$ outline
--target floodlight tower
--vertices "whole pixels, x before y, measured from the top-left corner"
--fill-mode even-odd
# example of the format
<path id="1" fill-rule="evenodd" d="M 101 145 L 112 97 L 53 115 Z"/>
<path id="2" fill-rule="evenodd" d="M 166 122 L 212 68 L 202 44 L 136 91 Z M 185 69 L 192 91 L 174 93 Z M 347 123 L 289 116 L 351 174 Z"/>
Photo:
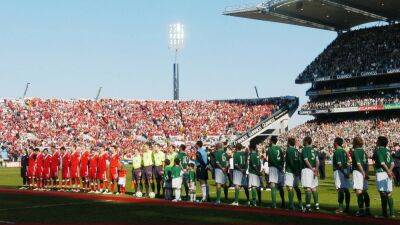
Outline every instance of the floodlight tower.
<path id="1" fill-rule="evenodd" d="M 174 51 L 175 56 L 174 60 L 173 69 L 173 96 L 174 100 L 179 100 L 179 71 L 178 54 L 181 49 L 183 49 L 184 45 L 184 25 L 183 25 L 179 23 L 175 23 L 177 24 L 172 24 L 170 25 L 169 36 L 169 48 Z"/>

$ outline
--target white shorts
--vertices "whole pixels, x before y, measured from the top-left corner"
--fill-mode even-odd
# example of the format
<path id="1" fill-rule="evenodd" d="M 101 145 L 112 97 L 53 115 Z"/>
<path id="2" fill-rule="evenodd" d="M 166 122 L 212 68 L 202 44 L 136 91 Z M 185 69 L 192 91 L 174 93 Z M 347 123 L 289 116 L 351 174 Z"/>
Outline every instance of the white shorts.
<path id="1" fill-rule="evenodd" d="M 221 169 L 217 168 L 215 170 L 215 183 L 220 184 L 225 184 L 226 182 L 226 176 Z"/>
<path id="2" fill-rule="evenodd" d="M 196 182 L 189 182 L 189 190 L 193 192 L 197 191 L 196 190 Z"/>
<path id="3" fill-rule="evenodd" d="M 338 170 L 335 170 L 334 173 L 334 178 L 335 188 L 338 189 L 348 189 L 350 185 L 348 180 L 345 176 L 344 173 Z"/>
<path id="4" fill-rule="evenodd" d="M 314 171 L 308 168 L 303 168 L 301 172 L 301 183 L 304 188 L 316 188 L 318 185 L 318 177 L 316 176 L 314 176 Z"/>
<path id="5" fill-rule="evenodd" d="M 392 192 L 393 190 L 393 180 L 389 178 L 387 173 L 385 172 L 379 172 L 377 173 L 376 174 L 376 182 L 377 188 L 379 192 Z"/>
<path id="6" fill-rule="evenodd" d="M 248 178 L 248 186 L 249 188 L 256 187 L 260 187 L 260 180 L 259 176 L 255 174 L 249 173 Z"/>
<path id="7" fill-rule="evenodd" d="M 284 178 L 284 185 L 290 187 L 298 187 L 300 182 L 300 178 L 299 176 L 295 176 L 293 173 L 286 172 Z"/>
<path id="8" fill-rule="evenodd" d="M 283 172 L 278 170 L 278 168 L 274 167 L 270 167 L 269 170 L 269 183 L 274 183 L 279 185 L 283 185 L 284 183 L 284 174 Z"/>
<path id="9" fill-rule="evenodd" d="M 118 185 L 125 187 L 126 183 L 126 178 L 124 178 L 120 177 L 118 180 Z"/>
<path id="10" fill-rule="evenodd" d="M 173 178 L 172 181 L 172 188 L 176 189 L 180 189 L 182 185 L 182 177 L 178 177 L 180 178 Z"/>
<path id="11" fill-rule="evenodd" d="M 354 170 L 353 173 L 353 189 L 356 190 L 368 190 L 368 182 L 364 177 L 361 172 L 357 171 L 359 170 Z"/>
<path id="12" fill-rule="evenodd" d="M 244 176 L 242 172 L 238 170 L 234 170 L 233 173 L 233 184 L 236 185 L 242 186 L 243 184 L 243 178 Z"/>

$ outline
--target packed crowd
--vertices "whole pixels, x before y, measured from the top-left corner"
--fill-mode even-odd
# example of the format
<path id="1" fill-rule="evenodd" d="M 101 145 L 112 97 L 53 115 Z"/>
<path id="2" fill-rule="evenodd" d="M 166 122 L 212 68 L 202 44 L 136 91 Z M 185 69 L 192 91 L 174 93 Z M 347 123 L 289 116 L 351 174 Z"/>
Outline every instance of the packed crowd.
<path id="1" fill-rule="evenodd" d="M 400 103 L 400 93 L 386 94 L 382 94 L 369 94 L 361 96 L 355 96 L 355 95 L 343 97 L 334 96 L 331 98 L 326 98 L 319 100 L 313 100 L 302 106 L 302 110 L 326 109 L 341 108 L 355 107 L 372 106 L 388 104 L 393 104 Z"/>
<path id="2" fill-rule="evenodd" d="M 323 149 L 332 152 L 333 146 L 325 140 L 332 140 L 336 137 L 344 137 L 347 142 L 348 142 L 358 135 L 362 137 L 365 141 L 365 149 L 368 155 L 371 156 L 375 145 L 375 141 L 378 136 L 384 135 L 395 142 L 400 140 L 400 117 L 393 117 L 392 118 L 360 119 L 338 120 L 334 119 L 332 120 L 313 120 L 292 129 L 287 133 L 281 136 L 281 140 L 285 140 L 285 138 L 292 136 L 300 139 L 309 135 L 314 137 L 314 146 L 319 149 Z"/>
<path id="3" fill-rule="evenodd" d="M 3 143 L 2 146 L 6 146 L 10 159 L 14 159 L 22 150 L 27 148 L 31 141 L 41 140 L 40 146 L 49 146 L 53 144 L 63 146 L 71 146 L 77 138 L 91 144 L 114 142 L 125 149 L 132 149 L 136 147 L 137 140 L 150 139 L 160 136 L 167 139 L 183 137 L 187 140 L 196 140 L 208 137 L 227 135 L 234 135 L 245 131 L 273 113 L 288 101 L 284 98 L 217 101 L 144 101 L 103 99 L 98 101 L 84 100 L 69 101 L 52 99 L 48 100 L 35 98 L 23 101 L 13 100 L 5 100 L 0 103 L 0 139 Z"/>
<path id="4" fill-rule="evenodd" d="M 400 40 L 400 23 L 393 25 L 362 29 L 349 32 L 339 35 L 337 39 L 332 43 L 299 75 L 298 79 L 308 81 L 314 78 L 319 77 L 331 76 L 347 74 L 355 75 L 359 75 L 364 72 L 369 72 L 386 73 L 387 69 L 400 69 Z"/>

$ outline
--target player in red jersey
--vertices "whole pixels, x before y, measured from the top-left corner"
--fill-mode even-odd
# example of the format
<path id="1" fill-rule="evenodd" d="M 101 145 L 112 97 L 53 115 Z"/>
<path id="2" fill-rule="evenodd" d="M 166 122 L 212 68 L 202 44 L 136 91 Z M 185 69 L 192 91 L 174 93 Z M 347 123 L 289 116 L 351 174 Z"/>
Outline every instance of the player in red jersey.
<path id="1" fill-rule="evenodd" d="M 118 182 L 118 169 L 120 162 L 120 157 L 118 147 L 114 145 L 112 148 L 112 154 L 110 158 L 110 163 L 109 174 L 111 185 L 110 189 L 112 194 L 113 192 L 114 194 L 115 184 L 119 183 Z"/>
<path id="2" fill-rule="evenodd" d="M 124 167 L 123 163 L 121 163 L 119 164 L 118 173 L 118 194 L 121 193 L 119 194 L 125 195 L 126 187 L 125 189 L 126 183 L 126 176 L 127 172 L 125 168 Z"/>
<path id="3" fill-rule="evenodd" d="M 80 172 L 79 170 L 81 180 L 82 182 L 82 190 L 84 191 L 88 191 L 89 189 L 89 164 L 90 152 L 86 149 L 81 153 L 80 164 Z"/>
<path id="4" fill-rule="evenodd" d="M 32 190 L 35 186 L 35 171 L 36 157 L 36 153 L 33 148 L 34 147 L 30 147 L 29 149 L 28 164 L 28 174 L 29 186 Z"/>
<path id="5" fill-rule="evenodd" d="M 61 147 L 61 154 L 62 160 L 61 158 L 62 164 L 61 163 L 62 170 L 61 168 L 62 174 L 61 191 L 63 191 L 65 187 L 67 190 L 70 186 L 70 172 L 71 156 L 69 152 L 65 147 Z"/>
<path id="6" fill-rule="evenodd" d="M 107 169 L 107 161 L 109 157 L 108 153 L 105 148 L 101 148 L 101 152 L 99 156 L 98 163 L 97 174 L 97 178 L 100 182 L 100 192 L 103 192 L 104 190 L 104 194 L 108 194 L 108 188 Z"/>
<path id="7" fill-rule="evenodd" d="M 80 191 L 76 188 L 79 187 L 80 181 L 79 170 L 80 152 L 80 148 L 75 145 L 74 144 L 73 150 L 71 154 L 71 163 L 70 170 L 71 174 L 72 190 L 75 192 Z"/>
<path id="8" fill-rule="evenodd" d="M 51 164 L 50 169 L 51 175 L 50 173 L 52 183 L 51 186 L 53 188 L 57 188 L 59 185 L 59 173 L 60 159 L 61 155 L 59 150 L 56 149 L 54 145 L 52 145 L 51 148 L 52 153 L 51 158 Z"/>
<path id="9" fill-rule="evenodd" d="M 98 151 L 97 151 L 94 149 L 92 149 L 89 161 L 89 176 L 91 192 L 90 190 L 89 193 L 101 193 L 99 192 L 98 191 L 98 184 L 97 175 L 98 157 Z"/>
<path id="10" fill-rule="evenodd" d="M 51 155 L 48 154 L 48 150 L 46 147 L 43 151 L 44 159 L 44 163 L 43 167 L 42 176 L 44 187 L 47 190 L 49 190 L 51 182 L 50 177 L 51 179 L 51 159 L 52 159 Z"/>
<path id="11" fill-rule="evenodd" d="M 36 165 L 35 174 L 36 182 L 37 186 L 35 190 L 42 190 L 43 186 L 43 181 L 42 174 L 44 163 L 44 158 L 43 154 L 40 150 L 39 148 L 35 148 L 35 151 L 37 155 L 36 160 Z"/>

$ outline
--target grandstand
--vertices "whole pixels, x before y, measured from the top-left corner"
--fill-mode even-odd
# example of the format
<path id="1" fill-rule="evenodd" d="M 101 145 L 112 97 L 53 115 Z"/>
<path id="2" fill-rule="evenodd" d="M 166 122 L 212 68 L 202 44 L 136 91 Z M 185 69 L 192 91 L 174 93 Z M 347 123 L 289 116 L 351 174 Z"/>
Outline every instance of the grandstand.
<path id="1" fill-rule="evenodd" d="M 299 111 L 299 115 L 313 115 L 315 119 L 292 130 L 283 136 L 296 136 L 300 138 L 306 135 L 313 135 L 318 147 L 325 148 L 327 140 L 332 141 L 335 136 L 342 136 L 348 139 L 360 134 L 367 140 L 368 150 L 374 145 L 373 141 L 379 135 L 386 135 L 393 141 L 399 141 L 399 130 L 395 124 L 400 120 L 400 26 L 398 22 L 400 17 L 400 1 L 395 0 L 273 0 L 255 6 L 235 7 L 229 7 L 225 10 L 224 15 L 289 24 L 338 32 L 337 38 L 295 79 L 297 84 L 311 83 L 311 87 L 306 93 L 310 100 Z M 360 28 L 361 24 L 376 23 L 366 28 Z"/>

